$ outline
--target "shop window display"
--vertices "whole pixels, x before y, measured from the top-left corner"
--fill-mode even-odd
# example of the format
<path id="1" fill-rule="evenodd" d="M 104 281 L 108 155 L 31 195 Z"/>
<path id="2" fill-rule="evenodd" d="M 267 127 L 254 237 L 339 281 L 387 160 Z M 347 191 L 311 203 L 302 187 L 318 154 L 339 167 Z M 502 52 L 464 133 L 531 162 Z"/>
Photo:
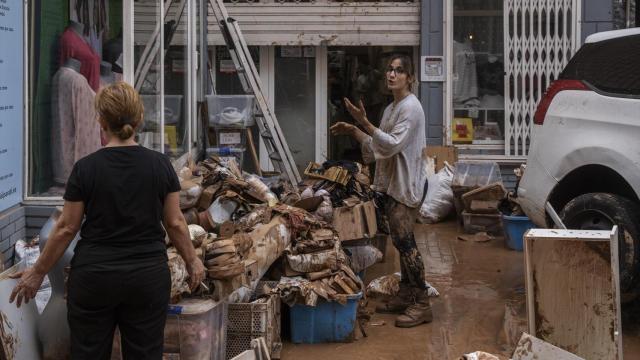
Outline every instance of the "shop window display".
<path id="1" fill-rule="evenodd" d="M 393 97 L 386 87 L 385 71 L 389 57 L 396 54 L 413 55 L 413 49 L 409 47 L 377 47 L 352 46 L 348 47 L 329 47 L 327 60 L 328 64 L 328 104 L 329 126 L 341 121 L 355 123 L 346 110 L 343 99 L 347 97 L 354 103 L 361 99 L 364 103 L 368 118 L 375 126 L 379 125 L 384 108 L 392 101 Z M 359 144 L 351 138 L 346 136 L 330 137 L 330 159 L 344 159 L 363 162 Z"/>
<path id="2" fill-rule="evenodd" d="M 191 98 L 188 71 L 188 36 L 187 27 L 188 17 L 187 10 L 183 9 L 182 16 L 175 20 L 172 15 L 178 12 L 181 4 L 173 1 L 167 11 L 172 17 L 164 25 L 164 52 L 154 50 L 160 37 L 152 38 L 154 27 L 149 28 L 148 23 L 160 24 L 161 20 L 160 12 L 161 2 L 141 1 L 134 3 L 134 83 L 140 94 L 145 108 L 144 124 L 139 133 L 139 143 L 148 148 L 165 153 L 172 158 L 178 158 L 190 150 L 188 122 Z"/>
<path id="3" fill-rule="evenodd" d="M 29 155 L 30 195 L 59 197 L 63 192 L 66 181 L 74 162 L 98 149 L 103 145 L 94 107 L 95 94 L 101 87 L 122 78 L 121 54 L 122 50 L 122 0 L 48 0 L 34 1 L 30 9 L 30 69 L 30 124 Z"/>
<path id="4" fill-rule="evenodd" d="M 504 50 L 503 27 L 503 0 L 454 0 L 453 40 L 452 49 L 452 97 L 454 114 L 451 123 L 452 140 L 456 144 L 504 144 L 504 69 L 503 56 Z"/>

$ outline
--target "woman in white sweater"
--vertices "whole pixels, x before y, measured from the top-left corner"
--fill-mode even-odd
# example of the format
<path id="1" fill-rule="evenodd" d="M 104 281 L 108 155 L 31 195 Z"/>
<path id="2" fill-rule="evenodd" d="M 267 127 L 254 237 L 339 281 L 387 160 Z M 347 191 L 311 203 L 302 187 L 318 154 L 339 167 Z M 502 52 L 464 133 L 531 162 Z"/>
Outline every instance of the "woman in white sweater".
<path id="1" fill-rule="evenodd" d="M 364 162 L 377 164 L 372 189 L 384 194 L 383 208 L 388 220 L 393 243 L 400 255 L 402 277 L 399 295 L 376 309 L 380 312 L 401 313 L 396 320 L 396 327 L 413 327 L 432 320 L 432 314 L 424 279 L 425 274 L 423 261 L 417 247 L 413 231 L 417 211 L 424 196 L 426 179 L 422 151 L 426 145 L 424 112 L 420 101 L 411 91 L 411 86 L 415 76 L 411 58 L 405 55 L 396 55 L 391 58 L 386 71 L 386 82 L 395 100 L 385 109 L 379 129 L 368 120 L 362 100 L 355 106 L 346 98 L 345 103 L 348 110 L 360 127 L 341 121 L 330 128 L 333 135 L 349 135 L 361 143 Z"/>

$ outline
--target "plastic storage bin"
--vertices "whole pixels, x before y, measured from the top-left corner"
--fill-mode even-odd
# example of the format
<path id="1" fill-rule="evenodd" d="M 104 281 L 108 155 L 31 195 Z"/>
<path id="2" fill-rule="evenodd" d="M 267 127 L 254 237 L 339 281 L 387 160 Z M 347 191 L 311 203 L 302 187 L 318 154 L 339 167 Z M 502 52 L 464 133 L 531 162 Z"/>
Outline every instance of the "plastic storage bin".
<path id="1" fill-rule="evenodd" d="M 207 156 L 216 155 L 222 162 L 225 166 L 230 159 L 235 159 L 237 165 L 241 168 L 243 164 L 244 150 L 242 149 L 231 148 L 225 147 L 219 148 L 213 147 L 215 148 L 207 148 L 206 153 L 207 151 Z"/>
<path id="2" fill-rule="evenodd" d="M 252 126 L 254 122 L 253 116 L 255 99 L 253 95 L 206 95 L 208 104 L 209 124 L 215 127 L 243 127 Z"/>
<path id="3" fill-rule="evenodd" d="M 452 182 L 452 186 L 475 188 L 501 181 L 501 173 L 498 164 L 494 162 L 457 162 L 455 165 L 455 170 Z"/>
<path id="4" fill-rule="evenodd" d="M 164 346 L 164 353 L 169 357 L 173 356 L 182 360 L 224 359 L 226 350 L 226 318 L 227 308 L 224 302 L 217 303 L 208 299 L 187 299 L 177 304 L 170 305 L 165 329 Z"/>
<path id="5" fill-rule="evenodd" d="M 523 238 L 526 231 L 535 227 L 535 226 L 527 216 L 512 216 L 502 215 L 502 219 L 505 236 L 505 244 L 508 248 L 519 251 L 523 251 Z"/>
<path id="6" fill-rule="evenodd" d="M 356 322 L 358 301 L 362 296 L 362 292 L 354 295 L 349 296 L 346 305 L 342 305 L 337 302 L 327 302 L 323 300 L 319 300 L 316 306 L 312 307 L 300 304 L 293 305 L 290 310 L 290 317 L 291 339 L 293 343 L 311 343 L 344 342 L 352 341 Z"/>
<path id="7" fill-rule="evenodd" d="M 164 95 L 164 107 L 165 125 L 177 125 L 181 117 L 183 95 Z M 160 126 L 160 104 L 157 103 L 160 101 L 159 95 L 140 95 L 144 106 L 144 118 L 145 122 L 152 123 L 156 126 Z"/>

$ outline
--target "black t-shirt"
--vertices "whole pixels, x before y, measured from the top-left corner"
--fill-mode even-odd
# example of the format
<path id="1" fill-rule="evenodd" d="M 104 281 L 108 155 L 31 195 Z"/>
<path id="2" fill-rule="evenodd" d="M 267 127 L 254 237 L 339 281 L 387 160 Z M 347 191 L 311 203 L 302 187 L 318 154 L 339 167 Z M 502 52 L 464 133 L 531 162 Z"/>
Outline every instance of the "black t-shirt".
<path id="1" fill-rule="evenodd" d="M 83 201 L 85 208 L 85 219 L 81 229 L 81 239 L 78 243 L 71 263 L 72 267 L 88 266 L 97 270 L 120 270 L 129 266 L 158 264 L 166 261 L 165 232 L 162 224 L 164 200 L 168 193 L 180 191 L 179 180 L 167 156 L 140 146 L 124 146 L 103 148 L 77 162 L 73 168 L 66 186 L 64 199 L 68 201 Z"/>

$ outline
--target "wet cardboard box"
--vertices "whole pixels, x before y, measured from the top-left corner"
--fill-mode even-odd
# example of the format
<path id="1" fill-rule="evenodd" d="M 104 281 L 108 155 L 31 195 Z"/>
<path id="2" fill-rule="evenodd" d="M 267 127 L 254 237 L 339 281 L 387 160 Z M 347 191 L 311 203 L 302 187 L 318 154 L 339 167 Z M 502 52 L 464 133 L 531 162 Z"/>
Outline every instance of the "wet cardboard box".
<path id="1" fill-rule="evenodd" d="M 377 226 L 375 206 L 372 200 L 350 206 L 335 208 L 333 214 L 333 225 L 339 235 L 341 241 L 346 241 L 367 238 L 373 238 L 377 232 Z"/>

